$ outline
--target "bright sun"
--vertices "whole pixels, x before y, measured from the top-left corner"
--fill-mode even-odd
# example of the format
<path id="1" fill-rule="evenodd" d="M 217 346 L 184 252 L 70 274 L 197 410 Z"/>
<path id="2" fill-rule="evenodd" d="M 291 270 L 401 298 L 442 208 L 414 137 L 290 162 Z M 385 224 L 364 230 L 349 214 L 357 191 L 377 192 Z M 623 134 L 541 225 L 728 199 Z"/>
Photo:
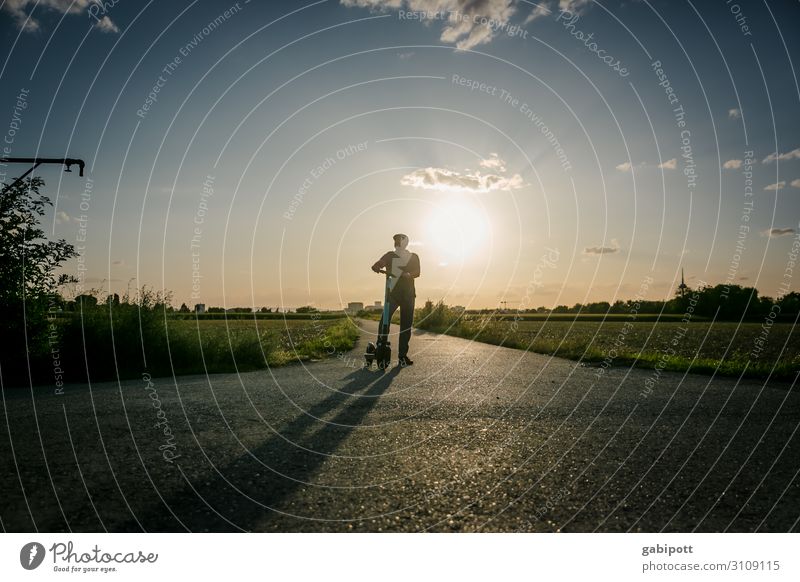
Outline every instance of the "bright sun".
<path id="1" fill-rule="evenodd" d="M 460 199 L 449 199 L 436 205 L 428 217 L 426 228 L 427 240 L 431 247 L 440 254 L 444 262 L 452 261 L 461 263 L 470 258 L 485 245 L 489 230 L 489 224 L 484 210 L 468 201 Z"/>

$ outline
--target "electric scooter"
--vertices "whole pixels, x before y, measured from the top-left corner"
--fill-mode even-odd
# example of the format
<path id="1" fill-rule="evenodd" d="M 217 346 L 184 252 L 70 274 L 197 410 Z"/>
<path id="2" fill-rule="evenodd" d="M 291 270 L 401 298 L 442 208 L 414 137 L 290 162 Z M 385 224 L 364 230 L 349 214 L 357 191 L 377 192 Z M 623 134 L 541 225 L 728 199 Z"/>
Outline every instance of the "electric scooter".
<path id="1" fill-rule="evenodd" d="M 386 275 L 384 302 L 382 314 L 378 329 L 377 343 L 369 342 L 365 353 L 366 367 L 370 369 L 374 360 L 380 370 L 384 370 L 389 367 L 391 358 L 391 347 L 389 338 L 390 322 L 390 281 L 393 276 L 391 270 L 391 262 L 387 269 L 378 272 Z"/>

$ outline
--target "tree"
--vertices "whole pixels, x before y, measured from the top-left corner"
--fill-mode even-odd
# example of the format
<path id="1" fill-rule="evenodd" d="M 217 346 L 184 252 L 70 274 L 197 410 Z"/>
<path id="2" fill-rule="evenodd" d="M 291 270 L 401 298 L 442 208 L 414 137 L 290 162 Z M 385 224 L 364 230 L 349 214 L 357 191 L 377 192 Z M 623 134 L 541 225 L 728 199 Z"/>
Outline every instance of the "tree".
<path id="1" fill-rule="evenodd" d="M 784 295 L 778 300 L 781 309 L 781 313 L 785 315 L 797 315 L 800 311 L 800 293 L 795 291 Z"/>
<path id="2" fill-rule="evenodd" d="M 74 301 L 77 309 L 80 310 L 86 310 L 91 309 L 97 307 L 98 302 L 97 298 L 93 295 L 89 294 L 83 294 L 75 297 Z"/>
<path id="3" fill-rule="evenodd" d="M 58 286 L 68 281 L 70 277 L 66 274 L 56 275 L 56 271 L 64 261 L 77 255 L 73 246 L 64 240 L 48 241 L 38 222 L 52 202 L 38 190 L 45 184 L 41 178 L 35 177 L 26 182 L 21 182 L 5 191 L 0 199 L 0 303 L 3 307 L 21 301 L 25 298 L 31 299 L 55 293 Z"/>
<path id="4" fill-rule="evenodd" d="M 586 306 L 585 312 L 592 314 L 604 314 L 609 312 L 611 307 L 610 303 L 605 301 L 595 302 L 591 303 Z"/>
<path id="5" fill-rule="evenodd" d="M 62 239 L 55 241 L 47 240 L 45 233 L 40 227 L 40 221 L 52 203 L 48 198 L 39 192 L 45 182 L 40 178 L 34 177 L 5 189 L 0 196 L 0 321 L 0 329 L 6 346 L 0 355 L 4 376 L 27 366 L 28 358 L 47 352 L 47 337 L 48 327 L 47 316 L 49 299 L 54 305 L 61 302 L 57 292 L 59 286 L 74 279 L 66 274 L 57 274 L 58 270 L 65 261 L 77 255 L 73 246 Z"/>
<path id="6" fill-rule="evenodd" d="M 621 300 L 616 300 L 610 309 L 611 313 L 619 314 L 626 313 L 629 309 L 626 303 Z"/>

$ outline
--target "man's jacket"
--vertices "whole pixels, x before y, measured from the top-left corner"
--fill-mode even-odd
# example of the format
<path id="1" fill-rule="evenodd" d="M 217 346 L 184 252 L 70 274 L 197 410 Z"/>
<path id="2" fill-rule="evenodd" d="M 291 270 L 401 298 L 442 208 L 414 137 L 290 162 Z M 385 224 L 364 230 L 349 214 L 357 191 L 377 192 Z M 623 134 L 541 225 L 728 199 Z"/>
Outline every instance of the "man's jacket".
<path id="1" fill-rule="evenodd" d="M 389 269 L 391 263 L 393 277 L 390 281 L 390 297 L 391 301 L 397 304 L 413 301 L 416 296 L 414 279 L 420 276 L 420 262 L 417 253 L 411 253 L 407 263 L 404 265 L 397 263 L 400 259 L 399 255 L 393 251 L 389 251 L 380 258 L 373 266 L 373 270 L 384 269 Z M 400 276 L 406 272 L 410 276 Z"/>

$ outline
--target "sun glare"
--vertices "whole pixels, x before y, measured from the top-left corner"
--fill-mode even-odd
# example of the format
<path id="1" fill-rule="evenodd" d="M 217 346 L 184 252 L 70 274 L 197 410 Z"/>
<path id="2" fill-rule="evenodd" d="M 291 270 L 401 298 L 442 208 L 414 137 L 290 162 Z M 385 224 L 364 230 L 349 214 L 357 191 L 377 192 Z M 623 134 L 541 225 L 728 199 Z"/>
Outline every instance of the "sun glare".
<path id="1" fill-rule="evenodd" d="M 428 218 L 426 231 L 427 241 L 436 252 L 440 253 L 442 261 L 464 262 L 478 253 L 486 244 L 489 232 L 489 224 L 484 210 L 470 202 L 458 199 L 450 199 L 439 204 L 433 209 Z"/>

